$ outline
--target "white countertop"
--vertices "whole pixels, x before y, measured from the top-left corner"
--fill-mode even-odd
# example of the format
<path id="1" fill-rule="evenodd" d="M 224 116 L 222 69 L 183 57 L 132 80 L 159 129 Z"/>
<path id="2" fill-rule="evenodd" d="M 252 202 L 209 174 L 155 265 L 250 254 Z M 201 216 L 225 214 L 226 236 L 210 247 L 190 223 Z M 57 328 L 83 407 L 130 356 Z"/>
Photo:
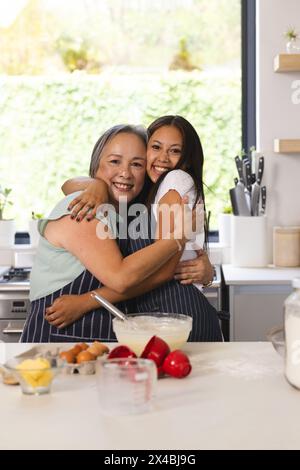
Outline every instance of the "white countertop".
<path id="1" fill-rule="evenodd" d="M 300 268 L 277 268 L 273 267 L 257 268 L 248 268 L 236 267 L 229 264 L 222 265 L 225 282 L 228 285 L 244 285 L 257 284 L 272 285 L 276 284 L 285 285 L 291 285 L 292 278 L 300 277 Z"/>
<path id="2" fill-rule="evenodd" d="M 270 343 L 190 343 L 186 348 L 193 365 L 193 370 L 190 376 L 184 379 L 165 378 L 159 381 L 156 401 L 152 413 L 135 416 L 104 417 L 99 411 L 96 383 L 97 376 L 65 375 L 58 376 L 50 394 L 37 397 L 22 395 L 19 387 L 0 384 L 0 449 L 7 449 L 187 449 L 300 449 L 300 392 L 290 386 L 283 376 L 283 362 Z M 7 357 L 20 352 L 32 345 L 12 344 L 1 346 Z"/>

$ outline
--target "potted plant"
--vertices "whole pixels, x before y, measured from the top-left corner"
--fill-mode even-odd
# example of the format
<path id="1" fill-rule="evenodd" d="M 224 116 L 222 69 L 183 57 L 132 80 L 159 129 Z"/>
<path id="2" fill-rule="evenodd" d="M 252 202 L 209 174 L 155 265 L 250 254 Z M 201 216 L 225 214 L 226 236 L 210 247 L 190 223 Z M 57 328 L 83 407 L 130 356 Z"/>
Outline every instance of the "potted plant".
<path id="1" fill-rule="evenodd" d="M 29 222 L 29 228 L 30 242 L 32 246 L 37 246 L 37 243 L 38 245 L 40 235 L 38 229 L 38 224 L 39 220 L 43 218 L 43 214 L 37 213 L 36 214 L 33 210 L 31 214 L 32 217 L 30 221 Z"/>
<path id="2" fill-rule="evenodd" d="M 296 53 L 300 51 L 300 47 L 297 46 L 297 40 L 299 35 L 295 29 L 296 28 L 291 27 L 289 28 L 288 28 L 284 35 L 287 41 L 286 46 L 287 53 L 291 54 L 292 53 Z"/>
<path id="3" fill-rule="evenodd" d="M 9 199 L 9 196 L 12 190 L 9 188 L 2 188 L 0 185 L 0 246 L 10 246 L 14 245 L 15 227 L 15 222 L 11 219 L 9 220 L 4 218 L 6 208 L 12 205 L 12 203 Z"/>

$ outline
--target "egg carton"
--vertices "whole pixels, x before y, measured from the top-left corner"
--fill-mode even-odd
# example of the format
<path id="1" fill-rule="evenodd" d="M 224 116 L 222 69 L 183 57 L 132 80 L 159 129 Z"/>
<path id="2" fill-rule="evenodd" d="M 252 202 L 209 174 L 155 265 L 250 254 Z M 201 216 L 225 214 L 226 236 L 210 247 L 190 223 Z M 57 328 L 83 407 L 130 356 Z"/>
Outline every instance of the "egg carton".
<path id="1" fill-rule="evenodd" d="M 74 374 L 87 375 L 91 375 L 96 373 L 97 367 L 97 362 L 102 360 L 106 358 L 107 354 L 99 357 L 95 360 L 90 361 L 86 361 L 79 364 L 75 363 L 68 363 L 59 356 L 60 352 L 65 351 L 65 346 L 62 348 L 55 345 L 46 345 L 44 344 L 35 346 L 21 354 L 15 357 L 30 358 L 44 357 L 49 360 L 53 359 L 57 359 L 57 365 L 62 367 L 62 373 L 69 375 Z"/>
<path id="2" fill-rule="evenodd" d="M 95 374 L 96 370 L 96 368 L 97 360 L 90 361 L 86 361 L 79 364 L 75 363 L 68 363 L 64 360 L 60 358 L 59 359 L 60 362 L 63 367 L 62 369 L 62 373 L 69 375 L 71 374 L 75 374 L 79 373 L 81 375 L 90 375 Z"/>

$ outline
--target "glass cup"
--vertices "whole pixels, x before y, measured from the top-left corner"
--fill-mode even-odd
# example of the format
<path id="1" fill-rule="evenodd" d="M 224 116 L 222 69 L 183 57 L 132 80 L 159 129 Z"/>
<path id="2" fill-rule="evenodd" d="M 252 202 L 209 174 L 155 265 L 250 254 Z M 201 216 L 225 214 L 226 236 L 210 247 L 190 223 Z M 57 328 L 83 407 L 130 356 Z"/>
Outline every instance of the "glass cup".
<path id="1" fill-rule="evenodd" d="M 53 380 L 63 367 L 62 365 L 58 365 L 56 358 L 47 359 L 42 357 L 38 358 L 35 357 L 30 359 L 14 358 L 8 361 L 5 365 L 5 369 L 17 380 L 21 387 L 23 394 L 30 395 L 42 395 L 50 392 L 52 383 Z"/>
<path id="2" fill-rule="evenodd" d="M 99 362 L 99 373 L 97 379 L 98 390 L 101 410 L 102 413 L 110 415 L 121 415 L 145 413 L 151 410 L 157 378 L 157 372 L 155 363 L 151 360 L 136 358 L 123 358 L 121 359 L 112 359 Z"/>

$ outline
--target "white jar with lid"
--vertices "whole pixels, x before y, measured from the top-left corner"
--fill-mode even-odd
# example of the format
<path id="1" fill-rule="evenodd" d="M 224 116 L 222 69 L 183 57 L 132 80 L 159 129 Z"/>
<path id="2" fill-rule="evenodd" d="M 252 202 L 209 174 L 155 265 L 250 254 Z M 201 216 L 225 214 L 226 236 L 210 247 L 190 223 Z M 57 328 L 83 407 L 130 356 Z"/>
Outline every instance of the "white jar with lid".
<path id="1" fill-rule="evenodd" d="M 300 227 L 274 227 L 273 232 L 273 262 L 275 266 L 282 267 L 295 267 L 300 266 Z"/>
<path id="2" fill-rule="evenodd" d="M 289 383 L 300 390 L 300 278 L 293 279 L 293 291 L 284 303 L 284 318 L 285 340 L 285 375 Z"/>

